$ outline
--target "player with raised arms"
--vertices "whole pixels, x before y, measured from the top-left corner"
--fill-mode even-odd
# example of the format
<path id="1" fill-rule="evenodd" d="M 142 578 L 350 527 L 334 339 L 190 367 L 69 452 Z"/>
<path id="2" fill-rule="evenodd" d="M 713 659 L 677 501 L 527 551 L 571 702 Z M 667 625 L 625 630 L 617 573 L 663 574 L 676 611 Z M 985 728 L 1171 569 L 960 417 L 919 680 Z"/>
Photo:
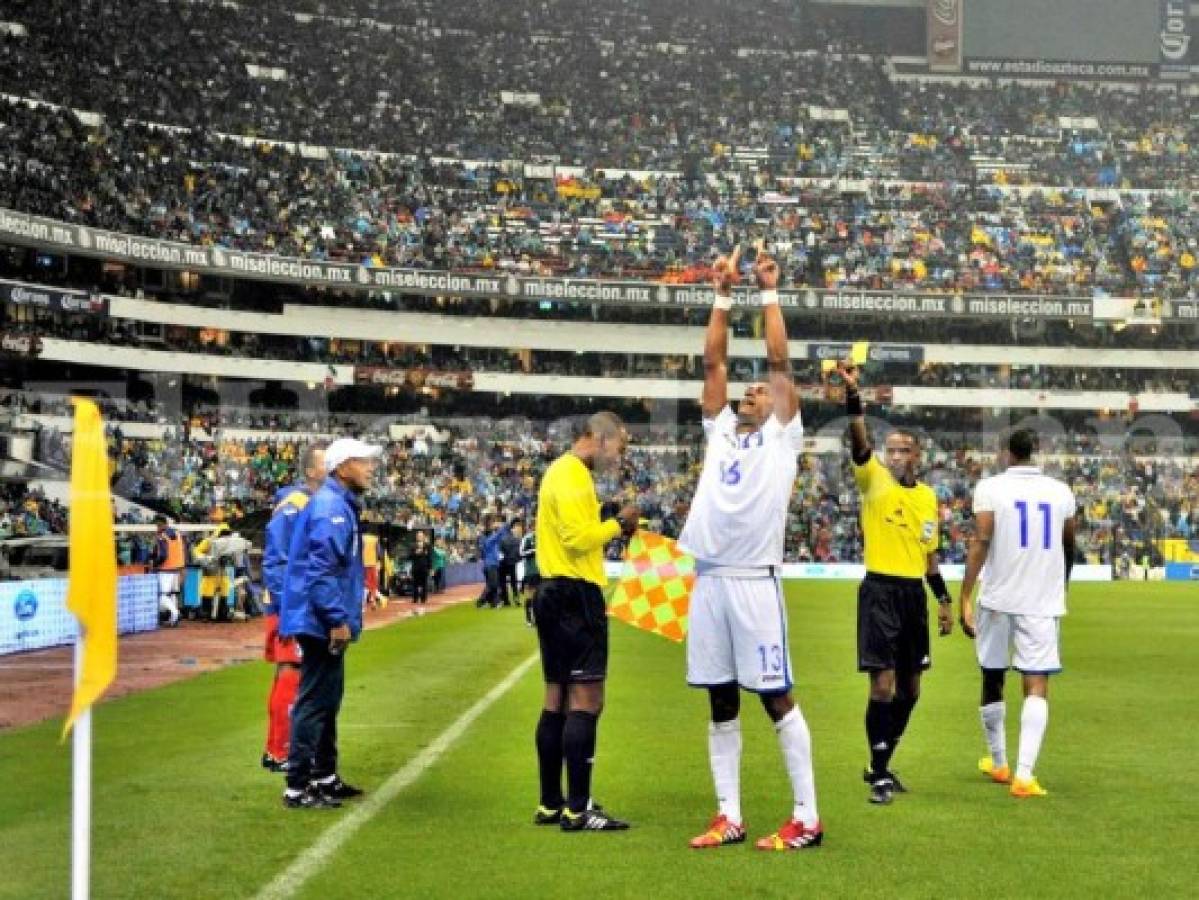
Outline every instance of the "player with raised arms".
<path id="1" fill-rule="evenodd" d="M 694 848 L 714 848 L 746 840 L 740 794 L 741 735 L 739 713 L 741 689 L 757 694 L 777 733 L 793 793 L 792 814 L 779 830 L 756 843 L 763 851 L 818 847 L 824 834 L 817 810 L 809 727 L 791 695 L 792 679 L 785 606 L 780 580 L 786 517 L 796 477 L 803 436 L 798 394 L 791 371 L 785 324 L 778 300 L 779 266 L 761 251 L 754 269 L 764 314 L 768 382 L 748 385 L 735 413 L 727 402 L 728 313 L 732 305 L 732 288 L 739 279 L 739 249 L 717 261 L 714 270 L 715 299 L 705 339 L 702 409 L 706 446 L 702 472 L 679 544 L 697 559 L 697 578 L 691 599 L 687 653 L 687 683 L 708 690 L 711 710 L 708 747 L 719 809 L 708 828 L 689 843 Z"/>

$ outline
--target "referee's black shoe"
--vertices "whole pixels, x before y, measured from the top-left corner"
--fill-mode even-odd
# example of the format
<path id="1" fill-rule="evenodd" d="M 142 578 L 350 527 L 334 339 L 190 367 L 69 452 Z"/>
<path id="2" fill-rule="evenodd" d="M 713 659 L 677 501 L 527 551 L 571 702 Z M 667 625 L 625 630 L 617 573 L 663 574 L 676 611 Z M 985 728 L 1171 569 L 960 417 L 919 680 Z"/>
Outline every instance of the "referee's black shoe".
<path id="1" fill-rule="evenodd" d="M 896 787 L 895 782 L 887 772 L 879 774 L 867 770 L 862 777 L 870 786 L 870 791 L 867 802 L 877 805 L 887 805 L 892 803 Z"/>
<path id="2" fill-rule="evenodd" d="M 593 801 L 586 809 L 578 813 L 573 812 L 567 808 L 563 808 L 560 824 L 561 830 L 565 832 L 594 831 L 617 831 L 629 829 L 630 823 L 612 817 Z"/>
<path id="3" fill-rule="evenodd" d="M 264 753 L 261 759 L 261 767 L 273 773 L 286 773 L 288 767 L 288 763 L 286 759 L 279 760 L 272 757 L 268 754 Z"/>
<path id="4" fill-rule="evenodd" d="M 543 805 L 539 805 L 535 813 L 534 820 L 534 824 L 541 826 L 560 824 L 564 807 L 548 807 Z"/>
<path id="5" fill-rule="evenodd" d="M 881 775 L 877 775 L 867 768 L 863 773 L 863 781 L 868 784 L 872 784 L 880 777 L 891 780 L 891 789 L 893 793 L 908 793 L 908 790 L 899 777 L 897 773 L 891 770 L 885 770 Z"/>
<path id="6" fill-rule="evenodd" d="M 341 802 L 320 792 L 310 785 L 307 789 L 301 791 L 288 789 L 284 794 L 282 800 L 284 807 L 291 809 L 336 809 L 342 806 Z"/>
<path id="7" fill-rule="evenodd" d="M 337 774 L 326 778 L 312 781 L 310 785 L 311 789 L 330 799 L 341 800 L 354 799 L 363 795 L 364 791 L 343 781 Z"/>

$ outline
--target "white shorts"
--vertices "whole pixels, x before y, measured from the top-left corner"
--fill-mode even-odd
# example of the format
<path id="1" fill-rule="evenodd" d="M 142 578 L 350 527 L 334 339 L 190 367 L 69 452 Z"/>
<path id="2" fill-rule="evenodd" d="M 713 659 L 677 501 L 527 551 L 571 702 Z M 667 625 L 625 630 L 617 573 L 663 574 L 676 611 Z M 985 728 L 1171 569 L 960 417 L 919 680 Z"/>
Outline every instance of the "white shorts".
<path id="1" fill-rule="evenodd" d="M 180 573 L 176 572 L 158 572 L 158 589 L 160 595 L 169 595 L 179 593 L 180 587 Z"/>
<path id="2" fill-rule="evenodd" d="M 747 690 L 766 694 L 782 693 L 792 688 L 792 670 L 788 647 L 786 613 L 781 585 L 775 577 L 749 578 L 699 575 L 691 595 L 687 641 L 687 682 L 694 687 L 709 687 L 736 684 Z"/>
<path id="3" fill-rule="evenodd" d="M 1010 666 L 1025 674 L 1053 674 L 1061 671 L 1059 647 L 1060 617 L 1015 614 L 1000 612 L 979 606 L 976 616 L 976 651 L 980 666 L 985 669 L 1006 669 Z"/>

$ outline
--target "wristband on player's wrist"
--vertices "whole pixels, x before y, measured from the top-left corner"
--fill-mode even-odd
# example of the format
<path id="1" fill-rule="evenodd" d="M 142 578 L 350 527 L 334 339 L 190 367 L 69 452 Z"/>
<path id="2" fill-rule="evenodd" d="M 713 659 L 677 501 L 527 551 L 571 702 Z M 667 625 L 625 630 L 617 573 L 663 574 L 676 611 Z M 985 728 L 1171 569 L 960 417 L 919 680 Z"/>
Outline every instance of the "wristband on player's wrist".
<path id="1" fill-rule="evenodd" d="M 846 396 L 846 411 L 849 416 L 860 416 L 864 415 L 863 406 L 860 394 L 857 390 L 848 390 Z"/>
<path id="2" fill-rule="evenodd" d="M 939 572 L 927 575 L 925 579 L 932 591 L 940 604 L 951 604 L 952 600 L 942 575 Z"/>
<path id="3" fill-rule="evenodd" d="M 760 291 L 760 301 L 762 306 L 775 305 L 779 305 L 779 297 L 777 289 L 764 289 Z"/>

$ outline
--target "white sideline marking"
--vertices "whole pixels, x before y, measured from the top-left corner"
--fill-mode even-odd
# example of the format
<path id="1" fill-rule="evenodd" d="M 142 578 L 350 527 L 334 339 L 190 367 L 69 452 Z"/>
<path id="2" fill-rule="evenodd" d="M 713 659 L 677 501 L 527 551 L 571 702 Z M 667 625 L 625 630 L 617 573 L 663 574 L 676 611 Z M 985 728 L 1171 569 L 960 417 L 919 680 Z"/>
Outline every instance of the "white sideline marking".
<path id="1" fill-rule="evenodd" d="M 258 893 L 257 900 L 279 900 L 293 896 L 308 880 L 322 869 L 336 852 L 363 826 L 371 820 L 402 791 L 428 770 L 457 742 L 473 723 L 519 680 L 538 659 L 536 652 L 520 663 L 499 683 L 467 710 L 416 756 L 395 772 L 361 803 L 355 803 L 350 811 L 331 825 L 318 839 Z M 290 815 L 313 815 L 313 811 L 290 811 Z"/>

